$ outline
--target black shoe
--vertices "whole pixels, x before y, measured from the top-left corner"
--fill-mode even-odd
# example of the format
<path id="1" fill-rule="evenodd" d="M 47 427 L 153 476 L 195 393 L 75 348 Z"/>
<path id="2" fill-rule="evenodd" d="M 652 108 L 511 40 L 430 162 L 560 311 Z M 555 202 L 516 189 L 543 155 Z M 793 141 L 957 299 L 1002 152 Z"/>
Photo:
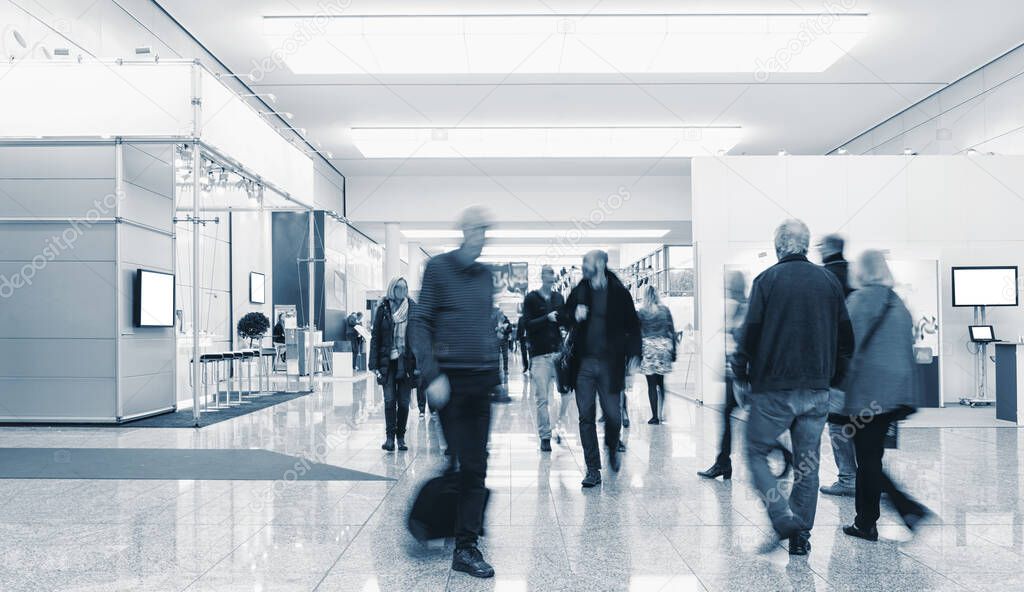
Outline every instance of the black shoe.
<path id="1" fill-rule="evenodd" d="M 600 471 L 597 469 L 588 469 L 585 477 L 581 483 L 584 488 L 590 488 L 594 487 L 602 482 Z"/>
<path id="2" fill-rule="evenodd" d="M 469 547 L 455 550 L 453 557 L 452 566 L 452 570 L 463 572 L 478 578 L 490 578 L 494 576 L 494 568 L 484 560 L 480 551 L 475 547 Z"/>
<path id="3" fill-rule="evenodd" d="M 620 454 L 618 449 L 613 450 L 609 447 L 608 454 L 608 462 L 609 466 L 614 472 L 618 472 L 621 467 L 621 459 Z"/>
<path id="4" fill-rule="evenodd" d="M 921 506 L 919 511 L 908 514 L 902 517 L 906 526 L 910 531 L 915 532 L 918 527 L 924 522 L 928 521 L 934 518 L 935 514 L 927 508 L 923 506 Z"/>
<path id="5" fill-rule="evenodd" d="M 624 416 L 622 420 L 622 424 L 623 428 L 629 428 L 630 426 L 630 421 L 628 417 L 629 416 Z"/>
<path id="6" fill-rule="evenodd" d="M 617 452 L 626 452 L 626 446 L 622 440 L 619 440 L 618 444 L 617 445 Z"/>
<path id="7" fill-rule="evenodd" d="M 809 551 L 810 545 L 808 539 L 809 533 L 805 534 L 802 528 L 793 516 L 788 516 L 782 520 L 780 524 L 775 526 L 771 537 L 762 544 L 758 549 L 758 553 L 763 554 L 767 554 L 775 551 L 778 547 L 778 543 L 782 540 L 789 539 L 790 545 L 790 553 L 800 555 L 792 551 L 801 551 L 800 545 L 794 546 L 794 539 L 803 538 L 806 545 L 806 550 Z"/>
<path id="8" fill-rule="evenodd" d="M 879 535 L 876 527 L 872 527 L 871 529 L 867 530 L 862 529 L 855 524 L 843 527 L 843 531 L 846 535 L 873 542 L 877 542 Z"/>
<path id="9" fill-rule="evenodd" d="M 382 445 L 381 448 L 386 451 L 395 451 L 395 441 L 393 436 L 388 436 L 386 440 Z"/>
<path id="10" fill-rule="evenodd" d="M 397 449 L 400 451 L 407 451 L 408 449 L 404 437 L 398 437 L 397 440 Z"/>
<path id="11" fill-rule="evenodd" d="M 732 469 L 731 464 L 721 464 L 717 462 L 706 470 L 696 472 L 699 476 L 710 479 L 714 479 L 720 476 L 725 480 L 731 479 L 732 473 Z"/>
<path id="12" fill-rule="evenodd" d="M 652 417 L 647 423 L 651 425 L 657 425 L 661 423 L 659 419 L 655 417 Z"/>
<path id="13" fill-rule="evenodd" d="M 551 452 L 552 450 L 550 438 L 541 439 L 540 450 L 543 452 Z"/>
<path id="14" fill-rule="evenodd" d="M 792 556 L 805 556 L 809 554 L 811 547 L 808 534 L 802 532 L 789 537 L 789 554 Z"/>

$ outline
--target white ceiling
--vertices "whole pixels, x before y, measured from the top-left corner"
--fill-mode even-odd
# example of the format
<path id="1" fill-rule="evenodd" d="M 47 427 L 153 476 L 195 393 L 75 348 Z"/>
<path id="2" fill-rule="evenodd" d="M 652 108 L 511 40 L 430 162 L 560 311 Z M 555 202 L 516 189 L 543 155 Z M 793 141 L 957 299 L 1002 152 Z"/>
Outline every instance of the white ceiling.
<path id="1" fill-rule="evenodd" d="M 444 76 L 295 76 L 283 65 L 250 86 L 278 96 L 278 110 L 295 113 L 294 126 L 306 128 L 309 139 L 334 154 L 333 164 L 347 175 L 688 175 L 688 159 L 490 159 L 467 162 L 456 159 L 363 159 L 347 138 L 351 126 L 633 125 L 741 125 L 746 137 L 730 154 L 772 154 L 783 148 L 794 154 L 822 154 L 1020 43 L 1024 24 L 1024 4 L 1018 0 L 983 0 L 937 3 L 931 0 L 776 0 L 654 1 L 622 0 L 477 0 L 425 2 L 418 0 L 352 0 L 342 14 L 499 13 L 538 13 L 736 11 L 821 12 L 832 5 L 872 14 L 871 32 L 859 45 L 825 72 L 814 74 L 773 74 L 767 82 L 757 82 L 752 74 L 692 75 L 517 75 L 483 78 Z M 307 0 L 160 0 L 160 4 L 235 72 L 243 75 L 274 49 L 274 43 L 263 35 L 262 15 L 317 15 L 319 2 Z"/>

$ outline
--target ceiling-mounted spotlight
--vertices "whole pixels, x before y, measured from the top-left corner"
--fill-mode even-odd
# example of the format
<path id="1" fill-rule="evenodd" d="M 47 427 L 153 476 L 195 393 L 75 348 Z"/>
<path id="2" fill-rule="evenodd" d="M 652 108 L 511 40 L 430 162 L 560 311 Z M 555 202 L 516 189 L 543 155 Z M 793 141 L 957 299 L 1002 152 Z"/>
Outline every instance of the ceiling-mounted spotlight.
<path id="1" fill-rule="evenodd" d="M 978 154 L 978 151 L 974 148 L 968 148 L 966 152 L 967 155 L 973 156 Z"/>
<path id="2" fill-rule="evenodd" d="M 54 57 L 70 57 L 70 48 L 64 47 L 57 47 L 59 48 L 54 48 L 53 53 Z"/>
<path id="3" fill-rule="evenodd" d="M 779 150 L 777 154 L 779 156 L 787 156 L 790 154 L 784 149 L 780 150 Z"/>
<path id="4" fill-rule="evenodd" d="M 293 113 L 289 112 L 269 111 L 271 112 L 261 112 L 260 114 L 265 116 L 272 115 L 276 115 L 281 116 L 291 121 L 294 117 Z"/>
<path id="5" fill-rule="evenodd" d="M 16 42 L 23 48 L 27 48 L 27 43 L 25 39 L 18 30 L 12 28 L 12 34 Z"/>
<path id="6" fill-rule="evenodd" d="M 846 155 L 848 154 L 848 150 L 844 148 L 840 148 L 837 150 L 837 154 L 842 155 Z"/>
<path id="7" fill-rule="evenodd" d="M 908 156 L 913 156 L 917 155 L 917 152 L 909 148 L 905 148 L 903 151 L 903 155 Z"/>

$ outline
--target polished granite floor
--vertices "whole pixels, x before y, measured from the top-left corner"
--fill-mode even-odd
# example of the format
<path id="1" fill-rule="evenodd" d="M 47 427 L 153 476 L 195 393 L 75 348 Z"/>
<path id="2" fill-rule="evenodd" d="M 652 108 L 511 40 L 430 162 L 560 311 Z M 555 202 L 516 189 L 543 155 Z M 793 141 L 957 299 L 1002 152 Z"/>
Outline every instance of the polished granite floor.
<path id="1" fill-rule="evenodd" d="M 70 448 L 266 449 L 395 479 L 391 481 L 297 481 L 285 470 L 277 481 L 0 480 L 0 590 L 379 591 L 524 591 L 853 590 L 1024 590 L 1024 521 L 1020 507 L 1024 446 L 1020 430 L 987 428 L 914 428 L 901 431 L 901 449 L 888 460 L 893 474 L 941 516 L 911 541 L 890 513 L 883 516 L 882 541 L 874 544 L 846 538 L 838 528 L 852 519 L 852 499 L 820 498 L 811 556 L 791 559 L 783 549 L 761 556 L 754 551 L 766 536 L 767 520 L 751 490 L 741 454 L 735 455 L 737 473 L 731 483 L 700 481 L 694 473 L 712 460 L 720 427 L 719 412 L 670 396 L 667 425 L 649 426 L 646 397 L 638 391 L 630 397 L 633 426 L 626 431 L 629 449 L 620 474 L 606 473 L 602 488 L 581 491 L 582 451 L 575 433 L 548 455 L 537 451 L 532 403 L 520 379 L 512 379 L 513 403 L 495 407 L 488 486 L 493 490 L 482 549 L 498 571 L 495 580 L 477 580 L 449 570 L 451 546 L 419 546 L 405 533 L 404 520 L 411 493 L 442 465 L 437 422 L 410 415 L 409 453 L 382 452 L 383 415 L 377 391 L 365 381 L 327 381 L 312 395 L 199 430 L 164 429 L 0 428 L 0 447 Z M 836 473 L 825 444 L 822 480 L 828 483 Z"/>

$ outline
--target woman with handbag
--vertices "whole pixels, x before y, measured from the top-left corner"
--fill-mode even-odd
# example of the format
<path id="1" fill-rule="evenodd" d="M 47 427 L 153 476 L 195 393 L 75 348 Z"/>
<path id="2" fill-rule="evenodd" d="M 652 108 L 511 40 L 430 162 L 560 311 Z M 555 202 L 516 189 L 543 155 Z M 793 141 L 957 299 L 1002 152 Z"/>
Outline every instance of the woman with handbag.
<path id="1" fill-rule="evenodd" d="M 932 512 L 898 488 L 884 471 L 882 462 L 886 436 L 891 426 L 915 411 L 913 319 L 902 301 L 893 290 L 894 280 L 883 253 L 869 249 L 859 258 L 856 268 L 857 278 L 861 288 L 849 297 L 848 308 L 856 339 L 856 352 L 844 384 L 845 398 L 844 413 L 850 420 L 843 430 L 852 433 L 857 463 L 855 494 L 856 517 L 853 524 L 842 529 L 847 535 L 871 541 L 878 541 L 877 524 L 880 514 L 880 498 L 883 491 L 911 531 Z"/>
<path id="2" fill-rule="evenodd" d="M 375 373 L 377 381 L 383 388 L 385 407 L 386 439 L 382 446 L 383 451 L 394 451 L 396 446 L 401 451 L 408 450 L 405 439 L 410 403 L 410 395 L 416 379 L 416 362 L 408 337 L 408 323 L 414 303 L 408 296 L 408 286 L 405 278 L 397 277 L 389 283 L 386 296 L 377 308 L 372 329 L 369 360 L 369 369 Z"/>
<path id="3" fill-rule="evenodd" d="M 674 324 L 670 310 L 663 304 L 655 287 L 649 284 L 644 291 L 644 304 L 638 312 L 641 326 L 642 340 L 642 358 L 640 370 L 646 377 L 650 407 L 652 416 L 648 424 L 656 425 L 661 423 L 664 403 L 664 376 L 671 372 L 673 362 L 676 360 L 676 345 Z"/>

